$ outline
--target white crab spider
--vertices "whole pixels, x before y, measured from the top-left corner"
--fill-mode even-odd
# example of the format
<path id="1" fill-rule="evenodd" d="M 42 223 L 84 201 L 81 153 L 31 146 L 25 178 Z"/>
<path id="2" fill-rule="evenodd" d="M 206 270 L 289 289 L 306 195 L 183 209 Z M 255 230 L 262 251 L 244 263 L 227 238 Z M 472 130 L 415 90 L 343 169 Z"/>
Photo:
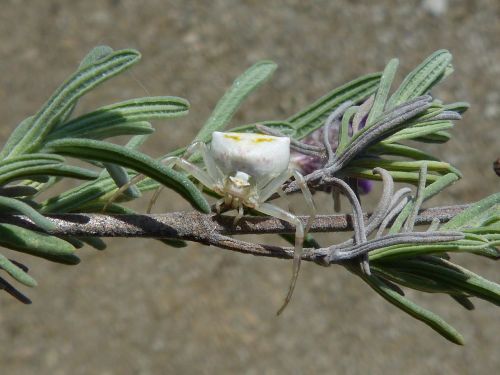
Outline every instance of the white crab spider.
<path id="1" fill-rule="evenodd" d="M 299 272 L 304 237 L 308 230 L 315 216 L 315 209 L 312 196 L 302 175 L 290 165 L 290 139 L 286 137 L 280 137 L 250 133 L 233 133 L 213 132 L 210 148 L 203 142 L 195 142 L 188 148 L 188 154 L 199 152 L 203 159 L 205 170 L 185 159 L 178 157 L 167 157 L 162 161 L 169 166 L 177 166 L 188 173 L 206 187 L 223 197 L 216 204 L 216 208 L 219 213 L 222 205 L 227 208 L 236 209 L 235 223 L 242 217 L 244 206 L 292 224 L 296 227 L 292 278 L 287 295 L 282 306 L 278 311 L 278 315 L 284 310 L 291 298 Z M 297 216 L 275 205 L 265 202 L 275 193 L 284 196 L 281 186 L 292 176 L 296 179 L 301 189 L 310 212 L 309 218 L 305 229 Z"/>

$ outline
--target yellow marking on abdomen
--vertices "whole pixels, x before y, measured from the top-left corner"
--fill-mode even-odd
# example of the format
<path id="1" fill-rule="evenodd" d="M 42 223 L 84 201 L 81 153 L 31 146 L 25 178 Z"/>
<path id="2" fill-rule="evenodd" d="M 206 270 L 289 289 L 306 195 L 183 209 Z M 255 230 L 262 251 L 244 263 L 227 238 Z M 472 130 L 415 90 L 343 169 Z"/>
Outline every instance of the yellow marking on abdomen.
<path id="1" fill-rule="evenodd" d="M 272 142 L 276 139 L 275 138 L 263 137 L 258 137 L 260 138 L 256 138 L 252 141 L 255 143 Z"/>
<path id="2" fill-rule="evenodd" d="M 241 137 L 239 136 L 234 135 L 224 134 L 224 138 L 231 139 L 237 141 L 241 141 Z"/>

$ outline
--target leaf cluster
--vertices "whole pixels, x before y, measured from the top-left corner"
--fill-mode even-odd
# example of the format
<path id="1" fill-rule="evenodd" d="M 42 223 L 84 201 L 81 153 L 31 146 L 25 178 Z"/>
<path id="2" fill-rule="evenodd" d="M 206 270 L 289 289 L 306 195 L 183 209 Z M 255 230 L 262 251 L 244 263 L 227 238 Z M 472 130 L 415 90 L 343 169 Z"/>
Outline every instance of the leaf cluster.
<path id="1" fill-rule="evenodd" d="M 74 110 L 80 98 L 94 88 L 129 68 L 140 60 L 140 54 L 134 50 L 113 51 L 110 47 L 102 46 L 94 49 L 85 57 L 77 69 L 54 93 L 36 114 L 25 119 L 15 129 L 0 152 L 0 208 L 3 213 L 18 213 L 26 216 L 40 228 L 40 232 L 5 223 L 0 223 L 0 244 L 4 247 L 64 264 L 77 264 L 79 260 L 74 251 L 86 243 L 98 249 L 106 247 L 102 240 L 95 238 L 60 238 L 47 234 L 55 225 L 41 214 L 83 211 L 99 211 L 102 207 L 101 198 L 130 180 L 130 174 L 141 173 L 174 190 L 189 201 L 196 209 L 208 212 L 209 206 L 205 198 L 187 176 L 167 168 L 158 161 L 136 150 L 154 130 L 150 122 L 154 119 L 172 119 L 188 114 L 189 104 L 185 99 L 170 96 L 137 98 L 105 106 L 79 116 L 73 116 Z M 1 268 L 17 281 L 29 287 L 36 286 L 36 281 L 26 273 L 28 268 L 1 255 Z M 37 197 L 43 193 L 51 194 L 49 189 L 60 182 L 64 177 L 87 181 L 75 188 L 38 202 Z M 23 295 L 6 280 L 1 277 L 0 287 L 27 304 L 30 300 Z M 144 183 L 140 188 L 132 187 L 126 193 L 130 199 L 140 196 L 140 191 L 149 189 Z M 125 135 L 133 137 L 123 146 L 106 140 L 110 138 Z M 88 163 L 89 167 L 76 166 L 67 157 Z M 118 205 L 113 210 L 124 211 Z"/>

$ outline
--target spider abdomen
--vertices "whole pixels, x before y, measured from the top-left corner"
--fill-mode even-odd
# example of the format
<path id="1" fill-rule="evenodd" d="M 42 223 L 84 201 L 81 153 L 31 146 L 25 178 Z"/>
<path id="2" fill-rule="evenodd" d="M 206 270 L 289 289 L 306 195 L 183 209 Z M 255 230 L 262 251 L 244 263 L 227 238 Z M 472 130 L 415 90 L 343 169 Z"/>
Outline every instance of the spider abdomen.
<path id="1" fill-rule="evenodd" d="M 232 133 L 214 132 L 212 135 L 211 152 L 219 168 L 227 175 L 231 175 L 239 171 L 247 174 L 257 180 L 265 177 L 277 175 L 284 171 L 288 168 L 290 157 L 290 139 L 287 137 L 279 137 L 250 133 Z"/>

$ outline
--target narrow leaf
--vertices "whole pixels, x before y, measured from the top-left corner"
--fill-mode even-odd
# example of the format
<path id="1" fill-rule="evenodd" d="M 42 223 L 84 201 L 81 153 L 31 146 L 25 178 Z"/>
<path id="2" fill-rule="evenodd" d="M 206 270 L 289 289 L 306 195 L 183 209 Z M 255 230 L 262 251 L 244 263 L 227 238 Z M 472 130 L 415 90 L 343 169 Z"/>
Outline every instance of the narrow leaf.
<path id="1" fill-rule="evenodd" d="M 109 177 L 100 177 L 99 179 L 83 184 L 48 199 L 41 203 L 40 212 L 45 213 L 64 213 L 76 211 L 79 211 L 79 208 L 94 200 L 95 200 L 112 191 L 116 188 L 115 182 Z"/>
<path id="2" fill-rule="evenodd" d="M 367 150 L 367 154 L 389 155 L 398 156 L 404 157 L 416 160 L 433 160 L 435 161 L 440 160 L 435 157 L 423 151 L 406 145 L 395 143 L 388 143 L 383 141 L 372 146 Z"/>
<path id="3" fill-rule="evenodd" d="M 223 129 L 228 123 L 240 105 L 246 97 L 263 83 L 273 74 L 277 67 L 276 63 L 269 61 L 260 61 L 252 66 L 234 81 L 231 87 L 218 102 L 210 117 L 196 136 L 195 141 L 201 141 L 206 142 L 210 140 L 213 132 Z"/>
<path id="4" fill-rule="evenodd" d="M 450 121 L 432 121 L 425 123 L 418 126 L 414 126 L 407 128 L 401 130 L 385 140 L 386 143 L 398 142 L 404 140 L 409 140 L 416 139 L 437 133 L 440 131 L 449 129 L 453 127 L 453 123 Z"/>
<path id="5" fill-rule="evenodd" d="M 377 91 L 373 105 L 366 122 L 366 126 L 370 126 L 377 121 L 379 116 L 384 112 L 385 106 L 392 83 L 399 64 L 399 60 L 395 58 L 389 62 L 385 68 L 382 76 L 380 81 L 380 85 Z"/>
<path id="6" fill-rule="evenodd" d="M 118 188 L 130 182 L 130 178 L 125 168 L 115 164 L 111 163 L 103 163 L 106 169 L 111 177 L 115 182 Z M 132 198 L 137 198 L 141 196 L 141 194 L 137 187 L 133 185 L 131 185 L 122 193 Z"/>
<path id="7" fill-rule="evenodd" d="M 336 155 L 341 155 L 349 143 L 350 140 L 349 135 L 350 123 L 352 119 L 356 113 L 359 107 L 355 106 L 347 109 L 342 118 L 341 125 L 339 129 L 339 138 L 338 145 L 336 151 L 335 150 Z"/>
<path id="8" fill-rule="evenodd" d="M 466 269 L 446 260 L 435 257 L 427 256 L 419 260 L 409 260 L 401 262 L 401 266 L 408 270 L 412 270 L 414 273 L 445 282 L 456 287 L 458 289 L 469 294 L 485 300 L 500 307 L 500 285 L 490 281 Z"/>
<path id="9" fill-rule="evenodd" d="M 95 124 L 85 127 L 72 129 L 64 132 L 59 132 L 55 135 L 48 138 L 50 140 L 65 138 L 82 138 L 95 139 L 99 140 L 117 136 L 128 135 L 151 135 L 155 130 L 149 122 L 145 121 L 140 121 L 138 122 L 127 122 L 112 124 Z"/>
<path id="10" fill-rule="evenodd" d="M 0 224 L 0 245 L 8 248 L 57 262 L 67 264 L 78 264 L 79 258 L 74 255 L 74 247 L 68 242 L 51 235 L 37 232 L 13 225 L 9 224 Z"/>
<path id="11" fill-rule="evenodd" d="M 416 141 L 427 143 L 445 143 L 451 139 L 451 136 L 449 132 L 445 131 L 439 131 L 434 133 L 425 135 L 414 139 Z"/>
<path id="12" fill-rule="evenodd" d="M 431 55 L 426 59 L 414 70 L 405 78 L 403 82 L 393 95 L 392 95 L 387 104 L 387 108 L 392 108 L 411 99 L 427 93 L 434 84 L 436 84 L 445 73 L 452 59 L 452 55 L 447 50 L 438 50 Z"/>
<path id="13" fill-rule="evenodd" d="M 357 103 L 367 98 L 377 90 L 382 73 L 373 73 L 358 78 L 338 88 L 333 90 L 317 100 L 305 109 L 291 116 L 287 121 L 293 124 L 296 130 L 296 139 L 301 139 L 305 137 L 322 126 L 330 113 L 342 104 L 348 101 Z"/>
<path id="14" fill-rule="evenodd" d="M 137 135 L 133 137 L 126 143 L 125 147 L 128 148 L 133 149 L 137 149 L 146 141 L 149 136 L 150 135 L 146 134 L 144 135 Z"/>
<path id="15" fill-rule="evenodd" d="M 0 196 L 0 208 L 1 212 L 13 212 L 22 214 L 26 216 L 30 219 L 39 227 L 46 231 L 52 230 L 56 228 L 56 225 L 48 219 L 42 215 L 36 210 L 29 205 L 19 200 L 12 198 Z"/>
<path id="16" fill-rule="evenodd" d="M 97 110 L 74 119 L 56 129 L 49 135 L 48 139 L 52 140 L 64 137 L 74 137 L 80 134 L 84 137 L 86 133 L 93 132 L 113 126 L 131 123 L 138 123 L 140 124 L 152 119 L 157 119 L 174 118 L 188 114 L 189 104 L 186 100 L 181 98 L 164 96 L 166 97 L 150 97 L 133 99 L 107 106 L 102 107 Z"/>
<path id="17" fill-rule="evenodd" d="M 227 130 L 231 132 L 246 133 L 252 133 L 259 132 L 256 126 L 260 124 L 273 129 L 279 131 L 288 136 L 294 138 L 295 130 L 290 122 L 286 121 L 264 121 L 262 122 L 244 125 L 243 125 Z"/>
<path id="18" fill-rule="evenodd" d="M 61 115 L 65 113 L 73 104 L 77 100 L 87 92 L 106 80 L 121 72 L 129 67 L 140 59 L 140 55 L 137 51 L 131 50 L 121 50 L 113 53 L 79 70 L 75 73 L 61 86 L 56 91 L 48 101 L 34 117 L 31 126 L 25 135 L 15 146 L 10 152 L 8 156 L 10 156 L 33 151 L 39 148 L 47 135 L 57 123 Z"/>
<path id="19" fill-rule="evenodd" d="M 36 280 L 29 275 L 22 269 L 13 263 L 8 259 L 4 256 L 0 254 L 0 268 L 4 270 L 16 280 L 21 283 L 27 286 L 31 287 L 35 287 L 37 284 Z"/>
<path id="20" fill-rule="evenodd" d="M 423 308 L 394 291 L 389 287 L 380 279 L 374 276 L 362 275 L 363 280 L 368 283 L 369 286 L 386 300 L 413 317 L 421 321 L 437 332 L 445 338 L 454 343 L 460 345 L 464 345 L 464 340 L 462 336 L 459 332 L 437 315 Z"/>
<path id="21" fill-rule="evenodd" d="M 8 173 L 0 174 L 0 184 L 22 179 L 29 178 L 33 179 L 37 176 L 44 178 L 50 176 L 61 176 L 85 180 L 91 180 L 96 178 L 100 175 L 97 172 L 79 167 L 59 164 L 57 165 L 48 165 L 24 167 L 23 169 L 15 170 Z"/>
<path id="22" fill-rule="evenodd" d="M 99 60 L 104 58 L 112 53 L 113 53 L 113 49 L 108 46 L 103 45 L 95 47 L 84 57 L 80 63 L 79 68 L 80 69 L 87 67 L 91 65 Z M 71 116 L 77 104 L 77 100 L 76 99 L 69 108 L 61 115 L 56 127 L 60 125 L 65 123 Z"/>
<path id="23" fill-rule="evenodd" d="M 431 198 L 437 194 L 457 181 L 460 177 L 460 175 L 453 173 L 449 173 L 445 175 L 440 177 L 429 185 L 424 189 L 424 201 Z M 413 206 L 413 201 L 410 201 L 403 209 L 398 216 L 392 225 L 389 231 L 389 234 L 393 234 L 399 232 L 404 222 L 407 218 L 411 211 Z M 427 176 L 428 181 L 431 176 Z"/>
<path id="24" fill-rule="evenodd" d="M 500 193 L 496 193 L 473 204 L 470 207 L 463 211 L 441 227 L 443 229 L 459 229 L 469 227 L 473 227 L 481 225 L 488 216 L 498 215 L 500 212 Z"/>
<path id="25" fill-rule="evenodd" d="M 9 137 L 6 142 L 0 153 L 0 160 L 4 160 L 11 152 L 15 147 L 24 137 L 30 128 L 31 128 L 34 116 L 30 116 L 22 121 L 14 130 Z"/>
<path id="26" fill-rule="evenodd" d="M 83 242 L 96 249 L 97 250 L 105 250 L 107 246 L 105 242 L 101 239 L 97 237 L 79 237 L 78 239 Z"/>

